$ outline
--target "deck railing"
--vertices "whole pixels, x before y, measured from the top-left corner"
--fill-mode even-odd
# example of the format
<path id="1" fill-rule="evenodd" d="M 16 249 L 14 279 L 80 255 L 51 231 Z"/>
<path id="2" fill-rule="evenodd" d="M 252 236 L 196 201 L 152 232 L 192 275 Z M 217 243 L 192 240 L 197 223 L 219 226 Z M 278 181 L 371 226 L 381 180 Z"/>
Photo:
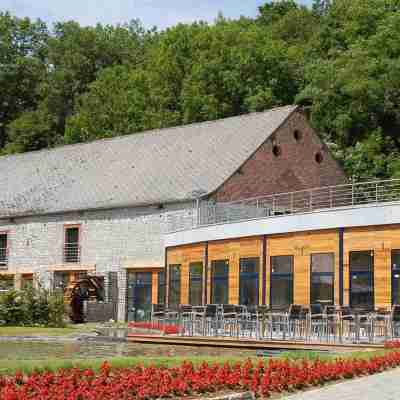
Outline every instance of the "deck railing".
<path id="1" fill-rule="evenodd" d="M 357 208 L 366 205 L 400 201 L 400 179 L 390 179 L 361 182 L 316 188 L 305 190 L 251 198 L 243 200 L 230 202 L 198 202 L 196 220 L 192 223 L 192 227 L 211 225 L 284 215 L 319 212 L 324 210 L 336 208 Z M 169 232 L 188 229 L 188 220 L 184 224 L 175 223 L 168 228 Z"/>

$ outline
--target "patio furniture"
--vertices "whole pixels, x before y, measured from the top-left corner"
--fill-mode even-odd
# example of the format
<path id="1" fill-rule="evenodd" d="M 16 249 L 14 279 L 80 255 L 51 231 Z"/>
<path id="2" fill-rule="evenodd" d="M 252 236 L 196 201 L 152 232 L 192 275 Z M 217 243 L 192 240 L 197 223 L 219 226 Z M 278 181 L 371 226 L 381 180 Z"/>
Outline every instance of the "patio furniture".
<path id="1" fill-rule="evenodd" d="M 151 315 L 151 321 L 154 322 L 158 323 L 166 319 L 165 305 L 163 304 L 152 304 Z"/>
<path id="2" fill-rule="evenodd" d="M 391 334 L 392 338 L 398 338 L 400 335 L 400 305 L 393 305 L 390 316 L 390 324 Z"/>
<path id="3" fill-rule="evenodd" d="M 233 336 L 237 336 L 238 324 L 237 318 L 236 307 L 235 305 L 225 304 L 223 304 L 221 310 L 221 321 L 222 335 L 227 335 L 231 337 Z"/>
<path id="4" fill-rule="evenodd" d="M 192 305 L 180 305 L 179 308 L 179 319 L 181 323 L 183 328 L 181 334 L 184 335 L 187 333 L 189 336 L 193 336 L 193 332 L 192 313 L 193 309 Z"/>
<path id="5" fill-rule="evenodd" d="M 311 304 L 310 311 L 308 317 L 307 337 L 309 341 L 312 338 L 316 338 L 320 341 L 325 336 L 326 328 L 326 316 L 324 313 L 323 306 L 319 303 L 315 304 Z"/>

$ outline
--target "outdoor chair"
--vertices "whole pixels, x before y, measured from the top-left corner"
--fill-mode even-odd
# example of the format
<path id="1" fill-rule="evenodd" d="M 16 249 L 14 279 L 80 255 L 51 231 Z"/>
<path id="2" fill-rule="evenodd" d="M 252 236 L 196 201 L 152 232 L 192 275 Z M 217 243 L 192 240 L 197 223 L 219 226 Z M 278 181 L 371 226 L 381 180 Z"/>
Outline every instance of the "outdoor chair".
<path id="1" fill-rule="evenodd" d="M 393 305 L 390 316 L 390 326 L 392 338 L 398 338 L 400 335 L 400 305 Z"/>
<path id="2" fill-rule="evenodd" d="M 210 305 L 206 305 L 204 313 L 203 324 L 203 335 L 206 336 L 212 336 L 217 334 L 218 325 L 219 325 L 218 316 L 219 318 L 218 311 L 219 307 L 215 304 L 208 304 Z"/>
<path id="3" fill-rule="evenodd" d="M 336 306 L 332 305 L 328 305 L 324 307 L 325 322 L 326 326 L 325 329 L 326 341 L 330 341 L 331 337 L 335 342 L 339 338 L 341 338 L 341 331 L 340 308 Z"/>
<path id="4" fill-rule="evenodd" d="M 222 304 L 221 317 L 221 322 L 222 334 L 224 335 L 228 334 L 227 335 L 231 337 L 233 336 L 237 336 L 238 324 L 236 309 L 237 306 L 233 305 L 225 304 L 223 306 Z"/>
<path id="5" fill-rule="evenodd" d="M 182 331 L 182 335 L 188 334 L 189 336 L 193 336 L 193 332 L 192 313 L 193 309 L 192 305 L 180 305 L 179 308 L 179 319 L 181 323 L 183 328 Z"/>
<path id="6" fill-rule="evenodd" d="M 372 337 L 374 341 L 378 338 L 384 338 L 385 340 L 389 338 L 390 334 L 390 320 L 391 312 L 384 308 L 378 308 L 375 313 L 373 313 L 371 317 L 372 319 Z"/>
<path id="7" fill-rule="evenodd" d="M 192 327 L 191 331 L 193 336 L 197 334 L 204 335 L 205 316 L 206 310 L 206 306 L 193 306 L 192 309 Z"/>
<path id="8" fill-rule="evenodd" d="M 307 333 L 308 339 L 315 338 L 320 340 L 324 337 L 326 330 L 326 319 L 323 308 L 322 304 L 316 303 L 318 304 L 310 304 L 310 311 L 308 315 L 308 322 Z"/>
<path id="9" fill-rule="evenodd" d="M 151 321 L 154 322 L 158 323 L 164 320 L 166 317 L 165 309 L 165 305 L 163 304 L 152 304 L 151 315 Z"/>
<path id="10" fill-rule="evenodd" d="M 287 320 L 287 331 L 290 337 L 294 339 L 304 337 L 306 332 L 306 321 L 307 323 L 306 311 L 303 306 L 294 304 L 292 304 L 289 309 Z"/>

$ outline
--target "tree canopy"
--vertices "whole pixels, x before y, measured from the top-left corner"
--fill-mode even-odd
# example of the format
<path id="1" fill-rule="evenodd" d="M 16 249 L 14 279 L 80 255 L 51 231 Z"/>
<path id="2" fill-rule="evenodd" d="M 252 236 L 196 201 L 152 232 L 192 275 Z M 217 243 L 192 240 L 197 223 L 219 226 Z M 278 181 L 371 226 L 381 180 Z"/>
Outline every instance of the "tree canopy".
<path id="1" fill-rule="evenodd" d="M 400 176 L 400 0 L 314 0 L 312 7 L 301 6 L 293 0 L 265 2 L 255 18 L 226 19 L 220 14 L 212 25 L 201 21 L 190 24 L 180 24 L 162 31 L 156 29 L 146 30 L 136 19 L 127 25 L 84 27 L 73 21 L 56 23 L 51 29 L 43 22 L 0 13 L 0 151 L 3 155 L 138 132 L 146 130 L 226 117 L 293 103 L 297 103 L 308 109 L 311 122 L 349 174 L 360 178 Z"/>

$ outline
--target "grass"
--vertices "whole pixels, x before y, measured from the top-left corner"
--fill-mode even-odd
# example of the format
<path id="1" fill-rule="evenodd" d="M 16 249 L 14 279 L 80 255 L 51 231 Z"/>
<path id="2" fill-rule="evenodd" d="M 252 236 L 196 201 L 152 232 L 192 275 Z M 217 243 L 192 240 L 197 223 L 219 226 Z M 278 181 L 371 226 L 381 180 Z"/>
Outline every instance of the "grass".
<path id="1" fill-rule="evenodd" d="M 34 372 L 53 371 L 74 368 L 99 370 L 103 362 L 107 360 L 113 368 L 128 368 L 137 365 L 174 367 L 178 366 L 184 361 L 191 362 L 196 365 L 206 362 L 212 364 L 216 363 L 223 364 L 227 362 L 231 364 L 244 361 L 244 357 L 191 356 L 193 357 L 176 356 L 172 357 L 118 357 L 106 358 L 84 359 L 56 359 L 34 360 L 0 360 L 0 375 L 11 375 L 20 370 L 23 374 L 30 374 Z M 304 359 L 313 360 L 317 359 L 326 360 L 332 360 L 339 357 L 344 358 L 368 358 L 379 355 L 385 354 L 388 350 L 383 350 L 342 353 L 344 354 L 321 353 L 309 351 L 292 351 L 283 353 L 279 358 L 294 360 L 300 360 Z M 252 357 L 251 359 L 255 364 L 261 360 L 266 361 L 268 358 L 256 357 Z"/>
<path id="2" fill-rule="evenodd" d="M 64 328 L 58 328 L 36 327 L 16 327 L 12 326 L 0 327 L 0 336 L 36 336 L 38 337 L 43 336 L 56 337 L 67 336 L 75 334 L 86 333 L 93 331 L 94 325 L 87 325 L 68 325 Z"/>

